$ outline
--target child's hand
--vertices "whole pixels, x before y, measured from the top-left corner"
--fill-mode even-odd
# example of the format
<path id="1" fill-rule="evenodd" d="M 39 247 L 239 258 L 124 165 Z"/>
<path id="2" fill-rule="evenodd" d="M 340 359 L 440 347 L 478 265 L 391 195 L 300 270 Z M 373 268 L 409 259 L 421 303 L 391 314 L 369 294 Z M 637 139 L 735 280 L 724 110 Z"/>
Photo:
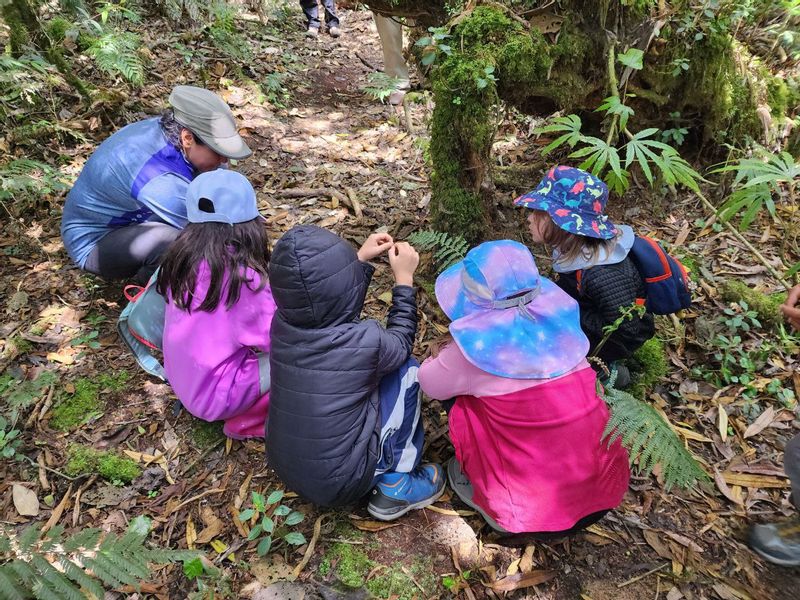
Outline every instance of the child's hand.
<path id="1" fill-rule="evenodd" d="M 397 285 L 413 286 L 413 275 L 419 263 L 419 255 L 413 247 L 406 242 L 398 242 L 389 250 L 389 260 L 395 279 Z"/>
<path id="2" fill-rule="evenodd" d="M 780 306 L 782 312 L 786 319 L 792 326 L 795 330 L 800 331 L 800 310 L 797 306 L 800 301 L 800 285 L 796 285 L 790 292 L 785 303 Z"/>
<path id="3" fill-rule="evenodd" d="M 370 235 L 357 252 L 358 259 L 364 263 L 376 257 L 385 251 L 391 248 L 393 244 L 393 238 L 387 233 L 375 233 Z"/>

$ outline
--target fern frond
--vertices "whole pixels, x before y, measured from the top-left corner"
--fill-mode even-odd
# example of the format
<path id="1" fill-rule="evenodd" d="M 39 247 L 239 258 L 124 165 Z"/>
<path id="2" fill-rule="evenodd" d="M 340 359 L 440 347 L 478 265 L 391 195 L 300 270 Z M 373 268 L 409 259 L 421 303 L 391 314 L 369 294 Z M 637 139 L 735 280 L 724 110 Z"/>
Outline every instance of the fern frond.
<path id="1" fill-rule="evenodd" d="M 674 486 L 688 488 L 697 483 L 708 481 L 708 476 L 683 444 L 668 422 L 650 405 L 637 399 L 623 391 L 608 387 L 601 394 L 608 405 L 611 415 L 603 436 L 610 444 L 619 439 L 629 453 L 631 466 L 636 468 L 640 474 L 649 475 L 657 464 L 660 465 L 666 489 L 670 489 Z"/>
<path id="2" fill-rule="evenodd" d="M 197 552 L 150 548 L 145 544 L 150 521 L 138 518 L 124 535 L 104 534 L 96 529 L 83 530 L 63 541 L 63 528 L 57 527 L 41 536 L 39 526 L 29 526 L 19 534 L 0 528 L 0 598 L 26 599 L 32 596 L 44 600 L 83 600 L 87 592 L 100 599 L 105 595 L 102 583 L 111 588 L 127 585 L 136 586 L 140 581 L 148 579 L 151 573 L 149 565 L 153 563 L 163 564 L 196 558 Z"/>
<path id="3" fill-rule="evenodd" d="M 440 270 L 444 270 L 453 264 L 463 259 L 469 249 L 469 245 L 465 239 L 459 235 L 454 236 L 444 232 L 430 231 L 417 231 L 408 236 L 408 242 L 413 245 L 416 249 L 423 251 L 432 251 L 434 260 Z"/>
<path id="4" fill-rule="evenodd" d="M 87 53 L 94 58 L 100 68 L 110 74 L 120 74 L 131 83 L 139 87 L 144 81 L 144 65 L 137 50 L 141 43 L 138 35 L 130 32 L 120 32 L 112 31 L 104 34 L 97 38 L 88 49 Z"/>

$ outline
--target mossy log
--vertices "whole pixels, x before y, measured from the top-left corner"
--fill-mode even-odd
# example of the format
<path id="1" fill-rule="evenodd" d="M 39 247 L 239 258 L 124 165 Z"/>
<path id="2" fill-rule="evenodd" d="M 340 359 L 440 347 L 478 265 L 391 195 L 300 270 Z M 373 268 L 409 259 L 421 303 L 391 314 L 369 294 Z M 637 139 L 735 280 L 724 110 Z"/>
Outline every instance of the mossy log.
<path id="1" fill-rule="evenodd" d="M 451 0 L 381 0 L 368 2 L 371 9 L 381 14 L 416 19 L 416 38 L 427 35 L 427 26 L 444 27 L 450 52 L 439 52 L 428 74 L 436 103 L 431 128 L 432 186 L 431 210 L 435 229 L 464 234 L 473 241 L 485 238 L 492 219 L 491 149 L 501 107 L 508 104 L 529 115 L 548 116 L 556 111 L 580 113 L 587 127 L 602 129 L 602 118 L 594 109 L 611 93 L 607 59 L 612 46 L 619 52 L 634 47 L 644 51 L 644 68 L 638 72 L 617 65 L 620 88 L 633 95 L 625 101 L 634 108 L 637 128 L 654 126 L 664 129 L 677 118 L 680 127 L 688 128 L 687 146 L 712 146 L 763 138 L 765 111 L 768 119 L 780 120 L 797 104 L 800 94 L 795 83 L 774 75 L 727 31 L 708 31 L 698 40 L 694 29 L 681 30 L 674 21 L 662 16 L 665 2 L 607 0 L 598 4 L 566 0 L 559 2 L 474 0 L 464 3 Z M 685 0 L 672 1 L 669 14 L 692 10 Z M 435 48 L 415 49 L 418 59 Z"/>

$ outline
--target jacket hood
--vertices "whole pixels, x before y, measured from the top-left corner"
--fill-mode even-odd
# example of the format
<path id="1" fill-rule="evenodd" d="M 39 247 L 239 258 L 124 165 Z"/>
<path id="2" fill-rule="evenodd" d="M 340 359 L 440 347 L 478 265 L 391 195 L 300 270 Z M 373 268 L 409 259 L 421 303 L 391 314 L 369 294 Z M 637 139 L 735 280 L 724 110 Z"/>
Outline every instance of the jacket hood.
<path id="1" fill-rule="evenodd" d="M 561 260 L 560 255 L 556 249 L 553 253 L 553 270 L 558 273 L 570 273 L 581 269 L 585 269 L 596 266 L 617 264 L 625 260 L 633 246 L 635 239 L 635 235 L 631 227 L 626 225 L 616 225 L 619 233 L 614 241 L 610 252 L 602 252 L 596 260 L 588 260 L 583 257 L 578 257 L 572 261 Z"/>
<path id="2" fill-rule="evenodd" d="M 353 321 L 360 315 L 363 305 L 372 270 L 371 265 L 360 262 L 352 245 L 330 231 L 311 225 L 300 225 L 292 228 L 279 239 L 272 253 L 269 268 L 269 280 L 279 317 L 292 326 L 308 329 L 330 327 Z"/>

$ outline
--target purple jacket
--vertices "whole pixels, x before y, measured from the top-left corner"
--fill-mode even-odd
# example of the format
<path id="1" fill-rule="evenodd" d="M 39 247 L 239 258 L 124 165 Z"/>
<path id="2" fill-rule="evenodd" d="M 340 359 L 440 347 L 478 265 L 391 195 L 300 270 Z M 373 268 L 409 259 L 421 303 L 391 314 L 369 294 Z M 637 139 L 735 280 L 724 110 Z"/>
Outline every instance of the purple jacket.
<path id="1" fill-rule="evenodd" d="M 201 419 L 209 421 L 234 419 L 253 409 L 255 405 L 265 407 L 269 392 L 262 394 L 260 389 L 261 379 L 259 369 L 269 367 L 265 355 L 260 361 L 258 353 L 266 355 L 270 352 L 270 325 L 276 308 L 269 285 L 258 291 L 259 277 L 253 270 L 246 271 L 251 283 L 242 285 L 238 302 L 230 309 L 226 309 L 224 301 L 227 295 L 227 275 L 224 283 L 219 306 L 212 312 L 196 310 L 206 296 L 210 281 L 210 272 L 205 261 L 199 266 L 191 313 L 180 309 L 171 302 L 171 294 L 166 309 L 163 345 L 165 371 L 176 395 L 190 413 Z M 236 431 L 225 432 L 237 437 Z"/>

